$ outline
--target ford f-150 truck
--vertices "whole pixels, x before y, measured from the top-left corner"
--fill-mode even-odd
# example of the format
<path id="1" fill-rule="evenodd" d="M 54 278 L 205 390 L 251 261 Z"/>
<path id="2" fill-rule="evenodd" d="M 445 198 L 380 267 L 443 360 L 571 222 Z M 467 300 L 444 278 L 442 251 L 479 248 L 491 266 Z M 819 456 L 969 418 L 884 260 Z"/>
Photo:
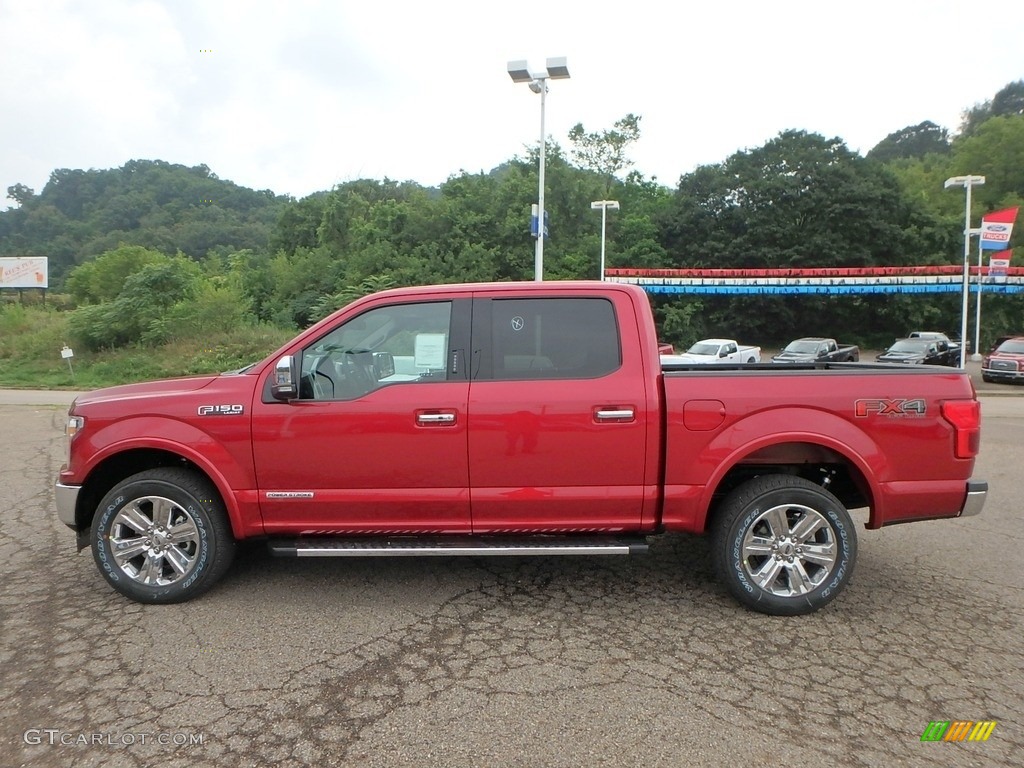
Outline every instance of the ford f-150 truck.
<path id="1" fill-rule="evenodd" d="M 855 345 L 839 345 L 835 339 L 819 337 L 804 337 L 791 342 L 777 355 L 773 356 L 772 361 L 776 363 L 809 362 L 819 361 L 842 362 L 859 362 L 859 347 Z"/>
<path id="2" fill-rule="evenodd" d="M 705 339 L 694 343 L 684 354 L 675 356 L 677 360 L 665 362 L 674 362 L 696 364 L 748 363 L 759 363 L 761 358 L 761 347 L 740 345 L 733 339 Z"/>
<path id="3" fill-rule="evenodd" d="M 607 283 L 488 284 L 395 289 L 360 299 L 310 328 L 260 363 L 229 373 L 113 387 L 77 397 L 67 423 L 69 458 L 54 488 L 58 518 L 77 533 L 79 550 L 90 547 L 100 572 L 114 589 L 138 602 L 169 603 L 189 599 L 209 589 L 228 568 L 238 540 L 263 538 L 281 556 L 605 555 L 643 552 L 656 533 L 709 533 L 717 573 L 734 596 L 748 607 L 770 614 L 808 614 L 834 599 L 849 581 L 858 548 L 849 508 L 867 508 L 866 527 L 979 513 L 988 485 L 971 477 L 980 440 L 980 408 L 967 374 L 847 363 L 712 366 L 662 365 L 649 300 L 639 287 Z"/>

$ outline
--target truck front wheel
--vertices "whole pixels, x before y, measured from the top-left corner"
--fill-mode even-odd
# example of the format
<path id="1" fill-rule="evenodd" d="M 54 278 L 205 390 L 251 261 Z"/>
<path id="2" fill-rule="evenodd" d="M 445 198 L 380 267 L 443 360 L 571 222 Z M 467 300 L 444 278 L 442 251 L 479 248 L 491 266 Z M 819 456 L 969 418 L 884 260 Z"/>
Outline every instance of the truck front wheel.
<path id="1" fill-rule="evenodd" d="M 725 500 L 715 519 L 712 545 L 716 571 L 731 593 L 748 608 L 771 615 L 796 615 L 812 613 L 834 599 L 849 582 L 856 560 L 856 536 L 851 517 L 838 499 L 824 488 L 805 479 L 786 475 L 768 475 L 751 480 L 734 490 Z"/>
<path id="2" fill-rule="evenodd" d="M 207 479 L 193 472 L 177 468 L 158 468 L 130 476 L 112 489 L 100 502 L 91 529 L 92 551 L 100 572 L 114 589 L 129 598 L 144 603 L 171 603 L 189 600 L 210 588 L 226 571 L 233 558 L 235 544 L 221 498 Z"/>

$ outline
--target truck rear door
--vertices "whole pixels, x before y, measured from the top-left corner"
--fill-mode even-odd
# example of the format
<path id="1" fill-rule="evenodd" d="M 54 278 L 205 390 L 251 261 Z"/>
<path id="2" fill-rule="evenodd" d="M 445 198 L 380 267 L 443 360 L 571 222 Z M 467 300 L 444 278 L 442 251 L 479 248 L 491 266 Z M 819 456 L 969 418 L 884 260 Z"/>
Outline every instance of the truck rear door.
<path id="1" fill-rule="evenodd" d="M 652 487 L 643 483 L 650 452 L 649 430 L 657 430 L 657 404 L 648 404 L 636 320 L 625 301 L 617 307 L 607 291 L 508 297 L 499 292 L 473 295 L 472 369 L 469 398 L 469 457 L 473 532 L 612 531 L 638 528 Z"/>

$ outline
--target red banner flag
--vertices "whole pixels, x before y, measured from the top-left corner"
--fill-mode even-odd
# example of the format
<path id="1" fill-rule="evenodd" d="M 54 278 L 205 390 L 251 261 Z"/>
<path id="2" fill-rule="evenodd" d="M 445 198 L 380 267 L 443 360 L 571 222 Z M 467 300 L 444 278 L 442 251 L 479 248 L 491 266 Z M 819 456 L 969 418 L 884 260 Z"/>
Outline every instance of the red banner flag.
<path id="1" fill-rule="evenodd" d="M 984 214 L 982 218 L 980 241 L 981 250 L 1002 250 L 1008 247 L 1014 223 L 1018 213 L 1019 207 L 1014 207 Z"/>

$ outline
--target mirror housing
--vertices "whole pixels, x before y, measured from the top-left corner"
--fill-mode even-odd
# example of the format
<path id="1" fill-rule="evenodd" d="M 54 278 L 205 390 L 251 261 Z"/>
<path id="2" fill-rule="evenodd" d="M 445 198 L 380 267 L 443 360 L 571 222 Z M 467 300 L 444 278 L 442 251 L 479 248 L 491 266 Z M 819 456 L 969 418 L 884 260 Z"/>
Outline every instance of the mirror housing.
<path id="1" fill-rule="evenodd" d="M 297 396 L 297 378 L 294 358 L 290 355 L 286 355 L 278 360 L 273 371 L 271 383 L 271 394 L 275 399 L 285 401 L 293 399 Z"/>
<path id="2" fill-rule="evenodd" d="M 394 375 L 395 371 L 394 357 L 391 353 L 385 352 L 377 352 L 373 354 L 373 367 L 374 375 L 377 381 L 381 380 Z"/>

